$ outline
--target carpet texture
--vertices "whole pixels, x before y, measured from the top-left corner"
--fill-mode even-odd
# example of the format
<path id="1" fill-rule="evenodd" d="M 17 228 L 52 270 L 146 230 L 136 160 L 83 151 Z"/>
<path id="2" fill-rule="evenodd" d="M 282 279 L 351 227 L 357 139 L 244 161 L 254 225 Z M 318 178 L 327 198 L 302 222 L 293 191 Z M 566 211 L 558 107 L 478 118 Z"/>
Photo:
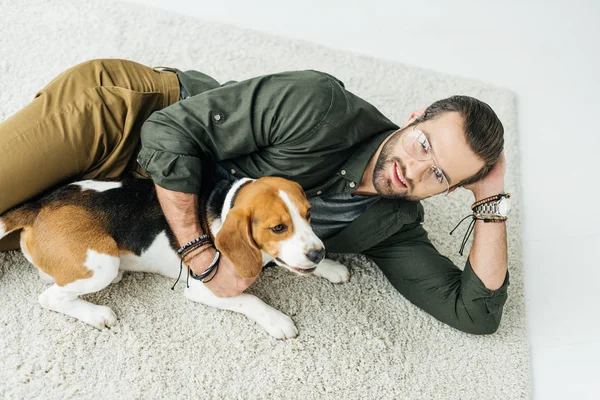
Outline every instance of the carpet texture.
<path id="1" fill-rule="evenodd" d="M 329 72 L 343 81 L 349 90 L 367 99 L 398 124 L 412 111 L 451 94 L 469 94 L 490 103 L 505 125 L 508 162 L 507 190 L 515 194 L 512 218 L 508 222 L 511 283 L 502 323 L 497 334 L 482 337 L 465 334 L 448 327 L 418 309 L 397 293 L 374 264 L 359 255 L 338 255 L 351 271 L 351 283 L 335 286 L 322 279 L 300 277 L 280 269 L 268 269 L 249 290 L 293 318 L 301 334 L 296 340 L 276 341 L 244 316 L 185 301 L 182 282 L 171 292 L 171 280 L 146 274 L 126 274 L 123 281 L 86 299 L 112 307 L 120 319 L 114 329 L 100 331 L 64 315 L 42 309 L 36 299 L 46 286 L 19 252 L 0 253 L 0 398 L 77 399 L 221 398 L 382 399 L 517 399 L 529 397 L 529 372 L 520 239 L 517 129 L 515 96 L 508 90 L 469 80 L 291 40 L 124 3 L 101 1 L 32 0 L 25 2 L 0 0 L 0 122 L 31 101 L 34 93 L 62 71 L 84 60 L 107 57 L 126 58 L 150 65 L 163 65 L 202 70 L 222 82 L 291 69 L 315 69 Z M 464 226 L 453 237 L 447 234 L 458 220 L 468 213 L 473 196 L 461 189 L 448 197 L 426 201 L 426 225 L 437 248 L 462 268 L 466 258 L 457 255 Z"/>

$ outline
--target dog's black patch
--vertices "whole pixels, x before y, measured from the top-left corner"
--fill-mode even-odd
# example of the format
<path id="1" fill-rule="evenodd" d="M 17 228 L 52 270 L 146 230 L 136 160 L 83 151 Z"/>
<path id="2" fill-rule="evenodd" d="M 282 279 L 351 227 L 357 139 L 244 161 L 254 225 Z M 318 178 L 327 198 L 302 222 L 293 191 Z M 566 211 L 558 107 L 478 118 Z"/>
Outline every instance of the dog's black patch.
<path id="1" fill-rule="evenodd" d="M 107 227 L 110 234 L 120 245 L 139 255 L 149 247 L 160 232 L 165 231 L 172 247 L 176 250 L 177 246 L 172 232 L 165 218 L 156 194 L 156 190 L 153 181 L 146 179 L 126 179 L 121 181 L 123 185 L 120 189 L 101 192 L 96 195 L 99 207 L 106 217 L 102 219 L 107 221 Z"/>
<path id="2" fill-rule="evenodd" d="M 277 266 L 277 264 L 273 261 L 269 261 L 268 263 L 263 266 L 263 269 L 273 268 Z"/>
<path id="3" fill-rule="evenodd" d="M 94 190 L 82 190 L 78 184 L 69 184 L 51 192 L 38 200 L 39 206 L 51 208 L 61 207 L 67 205 L 78 206 L 96 215 L 109 235 L 113 237 L 120 248 L 129 250 L 139 255 L 149 247 L 160 232 L 165 230 L 173 248 L 176 244 L 173 234 L 165 218 L 159 203 L 153 181 L 148 179 L 140 179 L 127 178 L 123 179 L 106 179 L 101 182 L 121 182 L 121 187 L 98 192 Z"/>
<path id="4" fill-rule="evenodd" d="M 233 184 L 233 181 L 222 180 L 217 182 L 212 191 L 208 199 L 206 208 L 208 221 L 211 222 L 216 218 L 220 218 L 222 209 L 227 195 Z"/>

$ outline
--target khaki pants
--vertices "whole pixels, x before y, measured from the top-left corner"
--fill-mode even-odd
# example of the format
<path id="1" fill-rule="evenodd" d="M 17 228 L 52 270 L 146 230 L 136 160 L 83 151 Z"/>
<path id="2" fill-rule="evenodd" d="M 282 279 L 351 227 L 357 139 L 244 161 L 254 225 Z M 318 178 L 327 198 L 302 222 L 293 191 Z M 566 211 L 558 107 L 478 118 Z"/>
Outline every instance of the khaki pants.
<path id="1" fill-rule="evenodd" d="M 85 62 L 69 69 L 61 74 L 35 95 L 32 102 L 14 115 L 0 123 L 0 213 L 49 189 L 80 179 L 98 179 L 140 174 L 136 159 L 140 146 L 140 131 L 142 123 L 155 111 L 179 101 L 179 83 L 175 72 L 158 71 L 134 62 L 115 59 L 105 59 Z M 0 251 L 18 248 L 18 232 L 0 240 Z"/>

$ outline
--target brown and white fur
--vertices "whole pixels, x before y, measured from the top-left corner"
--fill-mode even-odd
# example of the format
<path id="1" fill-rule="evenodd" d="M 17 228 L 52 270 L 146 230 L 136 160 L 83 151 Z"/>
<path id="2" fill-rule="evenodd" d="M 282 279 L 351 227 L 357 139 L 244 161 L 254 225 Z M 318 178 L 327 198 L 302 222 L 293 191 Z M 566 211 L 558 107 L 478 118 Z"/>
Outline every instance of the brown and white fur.
<path id="1" fill-rule="evenodd" d="M 177 244 L 158 203 L 153 182 L 149 180 L 127 179 L 120 181 L 80 181 L 62 187 L 42 197 L 10 210 L 0 217 L 0 237 L 21 228 L 21 249 L 26 259 L 38 268 L 41 278 L 53 284 L 39 296 L 39 302 L 44 307 L 73 317 L 98 328 L 114 326 L 118 321 L 111 308 L 82 300 L 79 296 L 99 291 L 111 284 L 119 282 L 124 271 L 149 272 L 176 279 L 180 271 L 180 260 L 176 253 Z M 346 267 L 332 260 L 324 259 L 324 245 L 310 227 L 308 214 L 310 206 L 300 185 L 282 178 L 267 177 L 256 180 L 242 179 L 232 184 L 217 186 L 200 212 L 201 217 L 206 219 L 215 238 L 216 247 L 235 264 L 242 277 L 256 277 L 268 262 L 272 261 L 299 274 L 314 274 L 335 283 L 346 282 L 350 276 Z M 240 312 L 263 327 L 270 335 L 282 339 L 296 337 L 299 332 L 288 316 L 268 305 L 255 296 L 246 293 L 230 298 L 217 297 L 201 282 L 190 278 L 184 293 L 188 299 L 214 307 Z M 277 233 L 271 228 L 285 224 L 286 230 Z"/>

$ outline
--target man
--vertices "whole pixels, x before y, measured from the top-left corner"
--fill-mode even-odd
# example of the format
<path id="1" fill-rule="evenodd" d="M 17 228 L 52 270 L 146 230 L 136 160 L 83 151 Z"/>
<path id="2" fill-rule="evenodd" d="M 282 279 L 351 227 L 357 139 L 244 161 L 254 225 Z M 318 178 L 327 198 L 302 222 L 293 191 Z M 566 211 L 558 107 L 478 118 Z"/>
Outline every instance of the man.
<path id="1" fill-rule="evenodd" d="M 495 222 L 476 221 L 474 244 L 463 272 L 435 250 L 422 226 L 423 209 L 418 200 L 463 186 L 473 192 L 477 201 L 504 194 L 503 126 L 491 108 L 479 100 L 461 95 L 436 102 L 424 110 L 412 114 L 401 130 L 367 102 L 351 93 L 333 76 L 317 71 L 285 72 L 222 85 L 210 77 L 195 71 L 150 68 L 122 60 L 99 60 L 78 65 L 52 81 L 30 105 L 0 125 L 0 149 L 12 149 L 0 169 L 0 191 L 13 193 L 0 207 L 0 212 L 56 184 L 77 178 L 105 178 L 131 173 L 153 178 L 163 211 L 181 246 L 203 235 L 197 216 L 198 196 L 205 181 L 214 174 L 229 179 L 275 175 L 295 180 L 303 186 L 313 207 L 311 224 L 330 252 L 363 253 L 374 261 L 402 295 L 441 321 L 466 332 L 480 334 L 491 333 L 498 329 L 508 286 L 505 216 L 497 213 L 497 203 L 503 196 L 483 202 L 493 206 L 478 216 Z M 254 281 L 238 277 L 231 262 L 222 256 L 217 274 L 207 285 L 217 296 L 233 296 L 241 293 Z M 198 276 L 207 269 L 216 254 L 211 248 L 190 259 L 190 267 Z M 43 142 L 47 149 L 42 158 L 20 142 Z M 11 168 L 16 178 L 2 168 Z M 16 187 L 27 181 L 25 190 Z M 44 162 L 44 174 L 38 171 Z"/>

